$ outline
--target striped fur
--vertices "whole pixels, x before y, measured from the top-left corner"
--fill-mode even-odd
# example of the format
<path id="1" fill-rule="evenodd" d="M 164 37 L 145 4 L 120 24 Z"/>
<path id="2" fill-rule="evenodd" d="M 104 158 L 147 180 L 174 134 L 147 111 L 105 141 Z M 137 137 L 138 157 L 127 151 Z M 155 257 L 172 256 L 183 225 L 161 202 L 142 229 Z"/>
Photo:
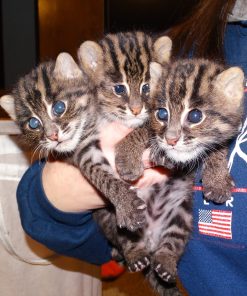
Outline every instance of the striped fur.
<path id="1" fill-rule="evenodd" d="M 182 253 L 190 235 L 192 227 L 192 217 L 191 213 L 192 209 L 192 176 L 183 177 L 174 175 L 170 179 L 158 184 L 158 183 L 148 188 L 138 190 L 138 196 L 144 200 L 147 206 L 146 217 L 146 224 L 143 229 L 135 233 L 122 229 L 116 228 L 116 219 L 114 213 L 106 209 L 97 211 L 95 214 L 99 220 L 107 237 L 120 252 L 125 259 L 130 271 L 134 272 L 143 270 L 154 289 L 158 291 L 160 295 L 166 295 L 166 291 L 170 287 L 175 289 L 173 284 L 175 280 L 177 271 L 177 263 Z"/>
<path id="2" fill-rule="evenodd" d="M 22 131 L 22 139 L 35 150 L 39 150 L 48 157 L 50 152 L 57 157 L 61 158 L 78 167 L 82 173 L 114 206 L 116 213 L 118 225 L 133 230 L 141 227 L 145 222 L 145 216 L 144 214 L 146 206 L 143 200 L 139 199 L 134 189 L 130 190 L 128 184 L 115 177 L 113 172 L 99 145 L 99 129 L 105 121 L 100 112 L 97 95 L 94 83 L 81 71 L 75 63 L 73 65 L 76 74 L 79 70 L 81 75 L 74 77 L 61 77 L 61 73 L 56 74 L 56 69 L 61 67 L 51 62 L 42 64 L 20 80 L 12 93 L 14 100 L 16 119 Z M 65 102 L 66 108 L 64 113 L 60 116 L 54 115 L 54 106 L 57 101 Z M 28 124 L 30 118 L 37 118 L 41 123 L 40 127 L 36 129 L 30 128 Z M 67 66 L 68 62 L 65 58 L 60 61 L 65 67 L 61 70 L 67 71 Z"/>
<path id="3" fill-rule="evenodd" d="M 160 295 L 175 295 L 179 292 L 168 286 L 163 282 L 174 278 L 176 274 L 176 264 L 180 257 L 191 232 L 192 214 L 192 182 L 194 168 L 200 164 L 204 164 L 203 174 L 204 192 L 206 198 L 220 203 L 228 199 L 231 193 L 232 181 L 228 173 L 226 157 L 227 152 L 226 145 L 237 133 L 241 120 L 243 108 L 243 74 L 239 68 L 232 68 L 228 69 L 211 61 L 193 60 L 179 60 L 163 67 L 156 64 L 151 64 L 151 81 L 150 120 L 148 124 L 135 130 L 120 142 L 116 150 L 116 165 L 119 173 L 123 179 L 132 181 L 137 179 L 143 174 L 142 154 L 146 147 L 150 149 L 151 160 L 155 163 L 172 169 L 176 168 L 175 172 L 180 172 L 180 177 L 173 176 L 168 182 L 156 185 L 146 190 L 147 195 L 142 192 L 138 193 L 145 201 L 147 205 L 147 225 L 138 238 L 132 238 L 127 244 L 127 251 L 123 250 L 131 269 L 144 269 L 149 282 Z M 195 109 L 202 111 L 202 120 L 196 123 L 191 123 L 188 119 L 189 112 Z M 161 108 L 166 108 L 168 115 L 167 120 L 161 120 L 158 113 Z M 190 177 L 188 171 L 192 172 Z M 188 177 L 182 178 L 184 174 Z"/>
<path id="4" fill-rule="evenodd" d="M 147 105 L 149 98 L 149 82 L 150 78 L 149 69 L 149 65 L 152 60 L 162 63 L 166 63 L 169 59 L 171 50 L 171 40 L 165 36 L 153 41 L 152 37 L 142 32 L 128 32 L 115 34 L 108 34 L 97 44 L 91 41 L 87 41 L 82 44 L 78 52 L 79 59 L 83 67 L 89 76 L 92 76 L 97 85 L 100 106 L 102 115 L 109 121 L 117 121 L 122 123 L 131 127 L 136 127 L 141 125 L 148 119 Z M 115 87 L 120 85 L 125 87 L 125 91 L 119 94 L 115 92 Z M 146 86 L 146 91 L 143 90 L 143 86 Z"/>
<path id="5" fill-rule="evenodd" d="M 192 172 L 200 163 L 204 164 L 203 176 L 204 192 L 206 198 L 220 203 L 226 201 L 230 196 L 233 183 L 227 169 L 227 146 L 229 142 L 238 132 L 240 126 L 243 110 L 243 82 L 244 76 L 242 70 L 236 67 L 228 68 L 209 60 L 199 59 L 191 59 L 189 60 L 179 60 L 163 67 L 155 63 L 151 63 L 151 86 L 150 119 L 148 127 L 137 129 L 123 140 L 117 149 L 117 166 L 123 179 L 135 179 L 142 174 L 143 169 L 140 165 L 140 150 L 150 147 L 152 161 L 170 168 L 188 167 Z M 201 116 L 200 122 L 190 122 L 189 115 L 196 110 Z M 159 119 L 160 110 L 165 110 L 168 114 L 166 120 Z M 124 154 L 130 149 L 132 160 Z"/>
<path id="6" fill-rule="evenodd" d="M 95 72 L 95 81 L 83 67 L 79 76 L 66 78 L 56 74 L 57 63 L 50 62 L 39 66 L 29 74 L 20 80 L 13 92 L 16 111 L 17 121 L 22 129 L 24 140 L 36 149 L 38 146 L 46 152 L 55 152 L 68 161 L 79 167 L 83 175 L 100 191 L 110 200 L 113 206 L 113 215 L 109 209 L 97 211 L 95 215 L 101 225 L 109 225 L 103 229 L 107 233 L 111 225 L 111 235 L 117 232 L 127 232 L 131 237 L 137 235 L 120 229 L 115 226 L 125 226 L 132 231 L 147 223 L 150 228 L 159 215 L 159 224 L 163 223 L 164 217 L 169 215 L 171 221 L 176 218 L 168 212 L 162 212 L 163 198 L 167 200 L 167 209 L 172 206 L 171 194 L 167 191 L 176 190 L 181 182 L 186 190 L 190 186 L 188 181 L 174 180 L 174 184 L 168 183 L 155 186 L 147 191 L 139 191 L 129 190 L 129 185 L 115 177 L 99 146 L 99 127 L 106 122 L 117 120 L 131 127 L 142 125 L 147 118 L 146 109 L 149 94 L 141 94 L 141 85 L 149 82 L 150 78 L 148 72 L 151 56 L 155 59 L 159 52 L 154 53 L 150 37 L 145 37 L 143 33 L 121 34 L 121 53 L 117 48 L 115 39 L 115 48 L 111 47 L 115 54 L 108 52 L 110 47 L 108 39 L 114 38 L 118 36 L 108 36 L 100 43 L 104 51 L 104 61 L 98 76 Z M 142 246 L 142 242 L 132 244 L 131 240 L 121 235 L 110 239 L 118 245 L 120 241 L 126 243 L 123 251 L 130 266 L 140 265 L 143 261 L 157 268 L 161 262 L 168 273 L 163 279 L 167 280 L 173 280 L 176 272 L 177 255 L 173 255 L 175 260 L 165 266 L 162 258 L 158 257 L 152 262 L 150 255 L 159 245 L 159 252 L 163 251 L 165 257 L 170 251 L 178 255 L 187 238 L 186 234 L 171 240 L 172 233 L 162 233 L 168 240 L 165 246 L 156 242 L 157 238 L 161 233 L 158 227 L 158 232 L 153 231 L 154 236 L 145 237 L 145 241 L 155 244 L 147 250 L 146 256 L 136 258 L 133 253 Z M 113 82 L 128 84 L 129 91 L 128 96 L 114 96 L 112 88 Z M 52 109 L 56 101 L 63 101 L 66 105 L 66 112 L 60 116 L 55 116 Z M 37 117 L 42 123 L 39 131 L 30 129 L 27 124 L 29 117 Z M 184 209 L 186 211 L 186 203 L 189 207 L 190 200 L 187 193 L 183 193 Z M 131 111 L 132 102 L 140 106 L 140 113 Z M 191 222 L 190 217 L 183 222 L 189 230 Z M 149 47 L 150 52 L 145 48 L 143 55 L 139 53 L 143 45 Z M 153 216 L 144 214 L 147 202 L 148 212 L 152 210 Z M 164 270 L 157 270 L 157 274 L 163 277 Z M 119 66 L 115 68 L 116 58 L 119 62 Z M 121 77 L 120 81 L 114 81 L 115 77 Z M 137 43 L 133 46 L 131 36 Z M 125 54 L 127 62 L 122 63 Z M 52 139 L 54 133 L 58 139 Z M 182 198 L 178 198 L 177 202 L 181 202 Z M 159 198 L 154 199 L 158 192 Z M 179 211 L 178 216 L 182 216 Z"/>
<path id="7" fill-rule="evenodd" d="M 118 179 L 114 174 L 99 145 L 99 129 L 106 123 L 113 120 L 120 121 L 129 126 L 138 126 L 143 124 L 147 118 L 146 109 L 141 102 L 147 100 L 149 93 L 149 87 L 144 95 L 141 90 L 142 82 L 148 83 L 148 72 L 151 56 L 162 56 L 163 46 L 163 40 L 169 44 L 165 49 L 169 57 L 170 47 L 170 39 L 166 37 L 157 40 L 154 45 L 150 37 L 141 32 L 107 35 L 99 44 L 92 42 L 99 52 L 104 54 L 96 55 L 96 60 L 92 60 L 92 55 L 86 56 L 79 56 L 82 68 L 80 69 L 68 54 L 60 54 L 55 63 L 51 62 L 39 66 L 19 81 L 13 93 L 17 121 L 21 128 L 25 142 L 46 153 L 55 152 L 61 157 L 65 157 L 70 162 L 79 167 L 82 173 L 96 188 L 106 196 L 114 206 L 118 225 L 133 230 L 140 229 L 145 222 L 145 210 L 146 206 L 143 200 L 139 198 L 134 190 L 130 190 L 128 184 Z M 116 81 L 116 77 L 122 77 L 118 83 L 128 83 L 127 87 L 129 98 L 121 95 L 113 95 L 113 85 Z M 54 114 L 54 107 L 57 101 L 65 103 L 66 108 L 65 112 L 58 116 Z M 41 123 L 38 129 L 28 128 L 28 120 L 33 116 Z M 85 61 L 94 69 L 96 65 L 101 65 L 93 75 L 89 75 L 87 66 L 83 67 Z M 137 97 L 138 105 L 132 105 L 132 97 Z M 98 61 L 104 57 L 102 64 Z M 128 61 L 123 63 L 124 58 Z"/>

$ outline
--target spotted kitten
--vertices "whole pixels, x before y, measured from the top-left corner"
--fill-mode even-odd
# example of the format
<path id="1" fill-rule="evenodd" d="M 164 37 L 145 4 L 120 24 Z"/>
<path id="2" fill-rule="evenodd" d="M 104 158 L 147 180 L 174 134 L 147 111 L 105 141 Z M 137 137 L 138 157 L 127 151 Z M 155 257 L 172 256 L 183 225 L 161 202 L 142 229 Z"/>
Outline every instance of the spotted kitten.
<path id="1" fill-rule="evenodd" d="M 94 82 L 97 88 L 100 112 L 108 122 L 115 121 L 120 122 L 127 126 L 132 127 L 142 126 L 148 117 L 147 104 L 149 97 L 149 82 L 150 78 L 149 69 L 149 65 L 152 60 L 164 64 L 169 60 L 172 46 L 171 40 L 165 35 L 155 40 L 147 34 L 138 31 L 136 32 L 129 32 L 106 35 L 98 44 L 92 41 L 87 41 L 82 44 L 78 52 L 78 56 L 82 67 Z"/>
<path id="2" fill-rule="evenodd" d="M 227 68 L 214 62 L 202 59 L 198 60 L 191 60 L 179 60 L 163 67 L 156 63 L 151 63 L 150 70 L 151 79 L 150 86 L 150 121 L 144 126 L 135 130 L 119 143 L 116 152 L 116 165 L 122 178 L 128 181 L 133 181 L 142 175 L 144 169 L 142 163 L 142 153 L 146 148 L 150 148 L 150 158 L 154 163 L 173 169 L 173 176 L 167 181 L 144 190 L 139 190 L 138 195 L 147 203 L 146 226 L 134 236 L 126 232 L 117 231 L 118 239 L 115 243 L 128 246 L 122 249 L 131 270 L 144 270 L 149 281 L 156 291 L 161 295 L 179 295 L 178 290 L 163 281 L 170 282 L 176 278 L 176 265 L 183 251 L 192 229 L 192 192 L 193 170 L 199 163 L 203 163 L 203 173 L 204 193 L 207 199 L 220 203 L 228 199 L 233 184 L 227 169 L 226 155 L 228 142 L 237 134 L 243 109 L 243 71 L 237 67 Z"/>
<path id="3" fill-rule="evenodd" d="M 11 95 L 1 98 L 1 105 L 19 125 L 22 132 L 24 141 L 35 149 L 43 151 L 48 155 L 50 151 L 55 152 L 61 157 L 77 166 L 85 177 L 112 203 L 116 212 L 117 222 L 119 226 L 134 230 L 141 227 L 145 222 L 145 210 L 146 206 L 143 200 L 139 198 L 134 190 L 130 190 L 128 184 L 116 178 L 108 162 L 102 153 L 99 142 L 99 133 L 104 124 L 113 120 L 120 120 L 131 126 L 142 125 L 147 118 L 147 113 L 145 105 L 149 93 L 148 82 L 148 66 L 152 56 L 161 63 L 169 49 L 171 41 L 168 37 L 162 37 L 154 43 L 150 37 L 140 32 L 106 36 L 99 44 L 89 41 L 82 44 L 78 53 L 82 67 L 80 69 L 69 54 L 64 53 L 59 55 L 56 62 L 43 63 L 20 80 Z M 130 53 L 124 52 L 130 48 Z M 124 84 L 126 92 L 122 90 Z M 118 68 L 114 65 L 118 62 Z"/>
<path id="4" fill-rule="evenodd" d="M 202 177 L 205 198 L 220 204 L 230 198 L 233 183 L 227 168 L 227 147 L 230 141 L 237 133 L 240 126 L 243 109 L 243 85 L 244 75 L 242 70 L 236 66 L 228 68 L 209 60 L 200 59 L 180 60 L 163 67 L 156 63 L 152 63 L 150 69 L 151 81 L 150 121 L 147 126 L 137 129 L 126 137 L 119 145 L 116 159 L 117 167 L 122 178 L 126 180 L 135 180 L 144 172 L 140 156 L 145 148 L 150 148 L 152 161 L 169 168 L 178 168 L 189 167 L 191 171 L 201 163 L 203 164 Z"/>

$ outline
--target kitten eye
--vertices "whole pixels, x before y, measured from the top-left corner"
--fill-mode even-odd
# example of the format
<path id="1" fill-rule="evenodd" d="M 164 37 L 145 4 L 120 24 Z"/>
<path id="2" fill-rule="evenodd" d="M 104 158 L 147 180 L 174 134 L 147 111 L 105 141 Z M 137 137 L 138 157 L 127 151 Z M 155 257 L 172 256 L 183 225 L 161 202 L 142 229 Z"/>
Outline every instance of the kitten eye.
<path id="1" fill-rule="evenodd" d="M 147 83 L 143 85 L 142 88 L 142 93 L 144 94 L 148 94 L 150 92 L 150 88 L 148 83 Z"/>
<path id="2" fill-rule="evenodd" d="M 65 103 L 62 101 L 57 101 L 53 106 L 52 108 L 54 115 L 58 116 L 62 115 L 65 111 L 66 107 Z"/>
<path id="3" fill-rule="evenodd" d="M 127 86 L 123 85 L 119 84 L 120 85 L 115 85 L 114 88 L 116 94 L 119 95 L 125 94 L 127 92 L 126 87 Z"/>
<path id="4" fill-rule="evenodd" d="M 41 125 L 41 123 L 37 118 L 33 117 L 29 119 L 28 124 L 31 129 L 38 129 Z"/>
<path id="5" fill-rule="evenodd" d="M 168 119 L 168 112 L 166 108 L 161 108 L 157 110 L 156 114 L 157 118 L 161 121 L 167 121 Z"/>
<path id="6" fill-rule="evenodd" d="M 200 110 L 196 109 L 192 109 L 188 114 L 188 117 L 187 118 L 189 122 L 194 123 L 198 123 L 202 120 L 203 116 L 202 112 Z"/>

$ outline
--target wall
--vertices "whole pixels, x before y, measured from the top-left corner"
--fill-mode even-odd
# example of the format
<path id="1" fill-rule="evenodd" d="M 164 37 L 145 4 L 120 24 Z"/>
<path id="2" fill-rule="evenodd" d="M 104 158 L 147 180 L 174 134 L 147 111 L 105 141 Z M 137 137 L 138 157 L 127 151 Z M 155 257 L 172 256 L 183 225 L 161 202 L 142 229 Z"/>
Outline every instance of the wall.
<path id="1" fill-rule="evenodd" d="M 104 1 L 102 0 L 44 0 L 38 0 L 39 22 L 39 52 L 41 61 L 56 57 L 59 52 L 66 51 L 70 53 L 75 57 L 77 49 L 84 40 L 91 39 L 95 40 L 102 37 L 104 29 Z"/>

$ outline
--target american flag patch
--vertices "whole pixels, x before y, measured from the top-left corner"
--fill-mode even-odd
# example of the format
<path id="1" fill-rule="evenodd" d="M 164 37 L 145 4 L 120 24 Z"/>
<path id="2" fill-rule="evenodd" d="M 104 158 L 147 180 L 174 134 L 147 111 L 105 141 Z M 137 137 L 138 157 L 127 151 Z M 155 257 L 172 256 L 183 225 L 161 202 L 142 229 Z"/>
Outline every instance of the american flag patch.
<path id="1" fill-rule="evenodd" d="M 232 239 L 232 213 L 231 211 L 213 210 L 205 210 L 199 209 L 199 219 L 198 223 L 199 233 L 210 236 L 214 236 L 227 239 Z"/>

